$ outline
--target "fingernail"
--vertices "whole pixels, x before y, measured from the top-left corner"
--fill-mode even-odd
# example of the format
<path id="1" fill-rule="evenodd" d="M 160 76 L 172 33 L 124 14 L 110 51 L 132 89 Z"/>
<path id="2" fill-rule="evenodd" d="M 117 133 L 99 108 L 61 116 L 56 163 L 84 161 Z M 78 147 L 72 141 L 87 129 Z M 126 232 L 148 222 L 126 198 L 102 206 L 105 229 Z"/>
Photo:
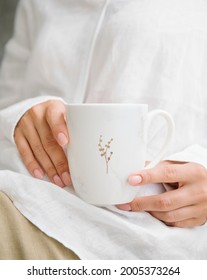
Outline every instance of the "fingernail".
<path id="1" fill-rule="evenodd" d="M 135 176 L 130 176 L 128 180 L 129 184 L 132 185 L 136 185 L 141 183 L 142 181 L 142 177 L 138 175 L 133 175 Z"/>
<path id="2" fill-rule="evenodd" d="M 64 172 L 61 177 L 62 177 L 62 179 L 63 183 L 67 186 L 70 186 L 72 184 L 70 176 L 68 172 Z"/>
<path id="3" fill-rule="evenodd" d="M 120 205 L 117 205 L 118 208 L 125 211 L 131 211 L 132 210 L 130 205 L 128 204 L 124 204 Z"/>
<path id="4" fill-rule="evenodd" d="M 38 179 L 43 179 L 44 176 L 43 175 L 40 171 L 41 170 L 35 169 L 33 173 L 34 173 L 34 176 Z"/>
<path id="5" fill-rule="evenodd" d="M 57 139 L 57 140 L 60 146 L 61 145 L 63 147 L 65 147 L 67 145 L 68 141 L 68 140 L 64 133 L 62 133 L 62 132 L 58 134 Z"/>
<path id="6" fill-rule="evenodd" d="M 64 187 L 64 185 L 62 181 L 58 175 L 55 175 L 53 178 L 53 182 L 60 187 Z"/>

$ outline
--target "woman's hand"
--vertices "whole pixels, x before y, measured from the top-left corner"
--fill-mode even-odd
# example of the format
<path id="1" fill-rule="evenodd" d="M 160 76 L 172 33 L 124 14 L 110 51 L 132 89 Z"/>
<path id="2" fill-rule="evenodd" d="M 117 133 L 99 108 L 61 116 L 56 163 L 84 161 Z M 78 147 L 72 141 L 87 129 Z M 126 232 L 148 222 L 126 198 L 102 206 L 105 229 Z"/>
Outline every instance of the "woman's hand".
<path id="1" fill-rule="evenodd" d="M 63 187 L 71 184 L 71 181 L 69 171 L 68 162 L 63 149 L 67 144 L 69 140 L 69 137 L 66 124 L 66 110 L 64 105 L 62 102 L 55 100 L 51 100 L 37 105 L 33 107 L 24 114 L 18 123 L 15 129 L 14 137 L 16 145 L 24 163 L 31 174 L 36 178 L 43 179 L 44 173 L 46 173 L 49 179 L 58 186 Z"/>
<path id="2" fill-rule="evenodd" d="M 157 183 L 167 183 L 172 184 L 175 188 L 174 189 L 158 195 L 142 197 L 136 197 L 130 204 L 120 205 L 117 208 L 135 211 L 147 211 L 153 216 L 162 221 L 167 225 L 179 227 L 192 227 L 201 225 L 205 223 L 207 218 L 207 170 L 201 165 L 194 163 L 177 163 L 165 161 L 157 165 L 155 168 L 143 170 L 129 177 L 128 181 L 133 186 L 142 186 L 146 184 Z"/>

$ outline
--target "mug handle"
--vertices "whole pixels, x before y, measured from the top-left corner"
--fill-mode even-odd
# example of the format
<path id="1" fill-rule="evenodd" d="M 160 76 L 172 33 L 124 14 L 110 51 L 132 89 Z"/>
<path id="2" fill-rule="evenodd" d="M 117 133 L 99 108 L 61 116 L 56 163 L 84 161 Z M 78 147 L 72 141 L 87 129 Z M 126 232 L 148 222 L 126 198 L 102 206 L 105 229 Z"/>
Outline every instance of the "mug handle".
<path id="1" fill-rule="evenodd" d="M 168 151 L 172 143 L 172 141 L 174 137 L 175 125 L 173 119 L 170 114 L 165 111 L 161 110 L 153 110 L 149 112 L 148 112 L 146 129 L 145 133 L 146 137 L 145 139 L 147 139 L 147 136 L 149 128 L 152 122 L 157 116 L 161 116 L 162 117 L 166 120 L 168 129 L 167 132 L 166 138 L 163 146 L 161 150 L 155 158 L 155 159 L 150 162 L 145 168 L 146 169 L 152 168 L 154 167 L 164 158 Z"/>

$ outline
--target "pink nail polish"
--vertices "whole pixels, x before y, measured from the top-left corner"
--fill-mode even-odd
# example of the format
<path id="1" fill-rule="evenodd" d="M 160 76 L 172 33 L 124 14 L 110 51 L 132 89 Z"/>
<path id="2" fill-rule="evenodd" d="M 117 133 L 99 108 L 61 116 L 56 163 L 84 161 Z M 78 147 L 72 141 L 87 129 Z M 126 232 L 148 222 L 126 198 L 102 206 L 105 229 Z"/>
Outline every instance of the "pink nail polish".
<path id="1" fill-rule="evenodd" d="M 57 140 L 60 146 L 61 145 L 63 147 L 65 147 L 67 145 L 68 141 L 68 140 L 64 133 L 62 133 L 62 132 L 58 134 L 57 139 Z"/>
<path id="2" fill-rule="evenodd" d="M 35 177 L 35 178 L 40 179 L 42 180 L 43 178 L 43 174 L 39 171 L 41 170 L 35 169 L 33 173 Z"/>
<path id="3" fill-rule="evenodd" d="M 142 181 L 142 177 L 138 175 L 133 175 L 135 176 L 130 176 L 128 182 L 129 180 L 129 184 L 133 185 L 137 185 L 141 183 Z"/>
<path id="4" fill-rule="evenodd" d="M 132 210 L 130 205 L 128 204 L 120 204 L 122 205 L 117 205 L 118 208 L 125 211 L 131 211 Z"/>
<path id="5" fill-rule="evenodd" d="M 64 185 L 62 181 L 58 175 L 55 175 L 53 178 L 53 182 L 60 187 L 62 187 L 63 189 Z"/>
<path id="6" fill-rule="evenodd" d="M 72 184 L 70 176 L 68 172 L 64 172 L 61 177 L 63 182 L 66 186 L 70 186 Z"/>

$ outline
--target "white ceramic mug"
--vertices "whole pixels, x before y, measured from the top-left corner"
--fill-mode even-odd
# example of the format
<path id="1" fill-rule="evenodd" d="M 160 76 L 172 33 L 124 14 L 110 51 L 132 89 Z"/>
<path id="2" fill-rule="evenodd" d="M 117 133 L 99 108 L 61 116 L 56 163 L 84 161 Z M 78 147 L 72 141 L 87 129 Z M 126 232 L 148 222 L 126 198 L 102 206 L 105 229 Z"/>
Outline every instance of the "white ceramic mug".
<path id="1" fill-rule="evenodd" d="M 128 176 L 133 173 L 144 168 L 146 159 L 147 135 L 152 120 L 158 116 L 165 118 L 168 129 L 165 142 L 160 152 L 155 159 L 151 162 L 150 167 L 155 166 L 166 154 L 174 134 L 174 123 L 171 116 L 166 112 L 162 110 L 155 110 L 148 112 L 148 104 L 99 104 L 67 104 L 67 124 L 70 137 L 70 141 L 67 151 L 71 176 L 74 188 L 77 194 L 84 200 L 89 203 L 97 205 L 112 205 L 126 203 L 132 201 L 136 195 L 137 189 L 129 185 L 127 181 Z"/>

